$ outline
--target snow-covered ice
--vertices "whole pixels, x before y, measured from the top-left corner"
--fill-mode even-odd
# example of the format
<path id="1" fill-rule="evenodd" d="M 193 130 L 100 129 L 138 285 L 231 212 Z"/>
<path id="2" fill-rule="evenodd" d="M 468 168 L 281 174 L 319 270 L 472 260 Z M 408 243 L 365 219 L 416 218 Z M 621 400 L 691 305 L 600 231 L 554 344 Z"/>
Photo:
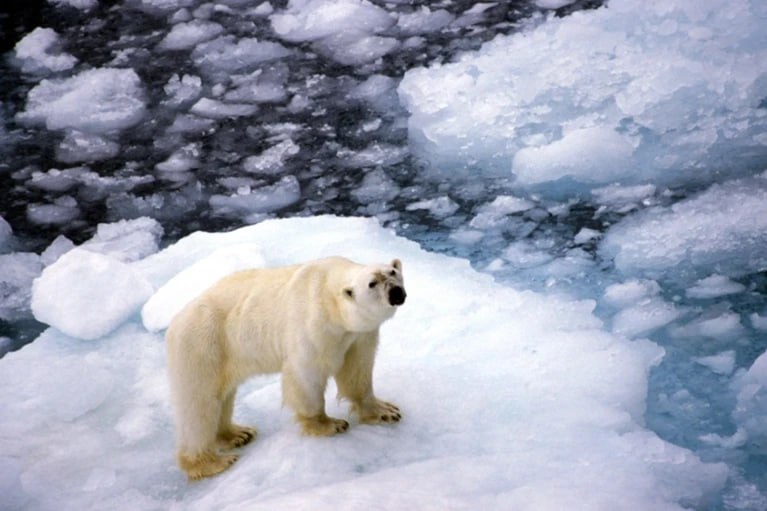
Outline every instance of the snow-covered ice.
<path id="1" fill-rule="evenodd" d="M 704 463 L 688 450 L 668 443 L 643 427 L 648 374 L 664 351 L 649 341 L 631 341 L 605 330 L 593 313 L 593 302 L 546 296 L 496 284 L 491 277 L 477 273 L 465 261 L 431 253 L 366 219 L 316 217 L 268 221 L 228 233 L 196 233 L 157 253 L 130 264 L 77 248 L 52 264 L 35 287 L 35 297 L 47 299 L 34 310 L 57 311 L 49 317 L 56 324 L 65 308 L 78 315 L 79 334 L 96 342 L 84 342 L 50 329 L 32 344 L 1 359 L 0 391 L 6 412 L 0 418 L 0 439 L 5 498 L 19 509 L 170 508 L 199 509 L 304 509 L 308 501 L 318 508 L 380 508 L 459 509 L 482 506 L 492 509 L 562 509 L 577 501 L 582 509 L 670 509 L 702 505 L 723 486 L 729 470 L 722 464 Z M 408 282 L 409 302 L 385 328 L 375 371 L 378 394 L 401 405 L 406 417 L 397 426 L 371 427 L 354 424 L 349 433 L 328 439 L 301 437 L 287 410 L 281 408 L 278 376 L 259 377 L 242 386 L 235 412 L 238 420 L 259 426 L 260 435 L 230 470 L 215 478 L 191 486 L 174 466 L 162 333 L 149 333 L 125 302 L 144 302 L 144 322 L 191 299 L 199 277 L 244 263 L 279 265 L 339 253 L 363 262 L 402 257 Z M 345 408 L 330 400 L 330 414 L 345 415 Z M 141 290 L 159 288 L 153 298 Z M 87 293 L 88 303 L 77 301 Z"/>
<path id="2" fill-rule="evenodd" d="M 765 4 L 758 0 L 671 0 L 664 2 L 533 0 L 510 2 L 327 0 L 117 0 L 57 0 L 40 12 L 39 28 L 8 17 L 18 40 L 0 64 L 0 82 L 11 93 L 0 109 L 0 272 L 0 400 L 31 415 L 28 425 L 0 413 L 0 508 L 305 508 L 309 498 L 321 507 L 560 509 L 582 502 L 585 509 L 706 509 L 732 511 L 767 509 L 764 358 L 766 344 L 767 92 Z M 277 377 L 256 379 L 245 388 L 237 413 L 261 427 L 261 437 L 230 475 L 188 487 L 172 462 L 161 332 L 176 309 L 219 276 L 245 266 L 278 264 L 332 252 L 368 258 L 402 256 L 416 293 L 385 333 L 376 385 L 395 401 L 415 385 L 430 392 L 404 399 L 407 421 L 394 429 L 358 428 L 330 442 L 301 439 L 280 403 Z M 327 213 L 375 217 L 399 238 L 370 221 L 321 217 L 272 223 L 275 217 L 310 217 Z M 34 342 L 44 327 L 31 316 L 32 282 L 39 277 L 35 312 L 54 326 Z M 225 230 L 256 223 L 252 228 L 215 235 L 194 231 Z M 107 274 L 82 269 L 99 263 Z M 75 439 L 63 448 L 52 439 Z"/>
<path id="3" fill-rule="evenodd" d="M 75 247 L 45 269 L 33 284 L 31 306 L 36 319 L 50 325 L 67 336 L 89 340 L 97 339 L 108 334 L 135 314 L 152 293 L 153 288 L 142 276 L 125 263 L 113 257 Z"/>
<path id="4" fill-rule="evenodd" d="M 638 6 L 630 0 L 611 0 L 607 7 L 547 20 L 523 31 L 488 42 L 479 52 L 469 53 L 454 62 L 407 71 L 398 91 L 410 114 L 408 132 L 416 152 L 444 175 L 472 173 L 515 176 L 518 187 L 544 189 L 541 185 L 564 180 L 583 189 L 616 182 L 627 184 L 677 184 L 689 181 L 712 182 L 724 172 L 735 176 L 750 173 L 750 167 L 766 164 L 765 137 L 767 119 L 759 105 L 763 104 L 767 71 L 762 64 L 767 56 L 767 36 L 761 27 L 767 14 L 764 2 L 757 0 L 658 3 Z M 539 6 L 556 7 L 568 2 L 539 2 Z M 544 188 L 551 195 L 563 191 L 557 186 Z"/>
<path id="5" fill-rule="evenodd" d="M 767 253 L 764 249 L 767 244 L 767 176 L 740 180 L 736 180 L 713 186 L 701 194 L 679 202 L 668 208 L 660 207 L 647 210 L 640 214 L 631 216 L 611 228 L 607 233 L 600 248 L 613 259 L 618 269 L 628 274 L 641 271 L 692 283 L 703 277 L 708 269 L 714 268 L 719 273 L 729 277 L 735 277 L 764 269 L 767 265 Z"/>

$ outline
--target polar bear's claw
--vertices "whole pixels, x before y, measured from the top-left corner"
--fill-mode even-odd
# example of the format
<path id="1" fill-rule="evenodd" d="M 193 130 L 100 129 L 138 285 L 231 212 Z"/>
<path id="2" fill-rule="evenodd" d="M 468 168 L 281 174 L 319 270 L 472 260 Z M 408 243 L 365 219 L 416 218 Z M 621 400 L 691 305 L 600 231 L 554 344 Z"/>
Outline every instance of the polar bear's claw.
<path id="1" fill-rule="evenodd" d="M 374 404 L 358 405 L 353 408 L 359 415 L 361 423 L 366 424 L 394 423 L 400 421 L 402 417 L 401 411 L 397 406 L 385 401 L 375 400 Z"/>
<path id="2" fill-rule="evenodd" d="M 224 449 L 230 449 L 243 447 L 252 441 L 257 435 L 257 430 L 254 428 L 232 424 L 227 431 L 218 433 L 219 446 Z"/>
<path id="3" fill-rule="evenodd" d="M 330 436 L 347 431 L 349 427 L 349 423 L 345 420 L 332 418 L 324 415 L 313 417 L 296 417 L 301 426 L 304 434 L 310 436 Z"/>

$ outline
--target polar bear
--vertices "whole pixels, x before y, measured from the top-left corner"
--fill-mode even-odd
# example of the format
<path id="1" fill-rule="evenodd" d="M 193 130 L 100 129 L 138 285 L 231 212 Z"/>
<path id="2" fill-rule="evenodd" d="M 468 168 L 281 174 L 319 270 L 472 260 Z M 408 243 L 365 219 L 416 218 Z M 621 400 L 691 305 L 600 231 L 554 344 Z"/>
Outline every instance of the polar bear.
<path id="1" fill-rule="evenodd" d="M 372 375 L 380 325 L 391 317 L 406 298 L 401 262 L 397 258 L 389 264 L 365 266 L 341 257 L 330 257 L 292 266 L 240 271 L 223 278 L 180 311 L 172 320 L 166 333 L 169 378 L 175 417 L 178 464 L 192 480 L 221 473 L 237 460 L 237 454 L 225 451 L 243 446 L 255 437 L 256 429 L 231 423 L 236 388 L 251 375 L 281 372 L 283 400 L 294 412 L 296 420 L 306 435 L 327 436 L 345 431 L 349 425 L 347 421 L 326 416 L 324 397 L 328 377 L 336 378 L 339 396 L 350 401 L 352 410 L 363 424 L 398 422 L 401 418 L 399 407 L 374 397 Z"/>

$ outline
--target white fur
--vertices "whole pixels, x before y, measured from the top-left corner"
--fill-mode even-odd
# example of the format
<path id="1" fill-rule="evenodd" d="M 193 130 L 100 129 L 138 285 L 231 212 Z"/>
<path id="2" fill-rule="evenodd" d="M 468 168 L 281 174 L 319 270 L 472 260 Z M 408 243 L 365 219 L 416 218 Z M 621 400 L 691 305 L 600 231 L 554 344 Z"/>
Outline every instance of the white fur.
<path id="1" fill-rule="evenodd" d="M 191 478 L 205 477 L 223 471 L 237 459 L 235 455 L 221 455 L 219 450 L 242 446 L 254 437 L 255 430 L 230 423 L 235 390 L 244 379 L 256 374 L 282 372 L 283 400 L 293 410 L 305 433 L 313 435 L 329 435 L 344 431 L 349 423 L 325 416 L 324 395 L 328 377 L 336 377 L 340 395 L 350 401 L 361 422 L 372 423 L 397 421 L 400 417 L 398 408 L 373 397 L 372 372 L 380 325 L 395 314 L 396 305 L 390 304 L 389 292 L 399 287 L 404 301 L 404 287 L 400 262 L 365 267 L 339 256 L 287 267 L 241 271 L 224 278 L 184 308 L 172 321 L 166 333 L 170 382 L 176 417 L 178 461 Z"/>

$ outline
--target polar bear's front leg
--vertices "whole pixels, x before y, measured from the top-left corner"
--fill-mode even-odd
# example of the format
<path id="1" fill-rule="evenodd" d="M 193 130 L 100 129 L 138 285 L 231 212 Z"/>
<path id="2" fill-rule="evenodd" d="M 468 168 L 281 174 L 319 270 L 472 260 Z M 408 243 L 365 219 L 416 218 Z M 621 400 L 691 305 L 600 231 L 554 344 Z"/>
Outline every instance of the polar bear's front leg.
<path id="1" fill-rule="evenodd" d="M 329 436 L 346 431 L 349 426 L 347 421 L 326 416 L 324 394 L 328 378 L 321 375 L 311 367 L 293 367 L 286 365 L 282 372 L 282 386 L 284 402 L 293 409 L 297 421 L 301 426 L 304 434 L 311 436 Z"/>
<path id="2" fill-rule="evenodd" d="M 360 423 L 367 424 L 389 423 L 398 422 L 401 418 L 401 413 L 398 407 L 390 403 L 377 399 L 373 392 L 372 377 L 374 362 L 378 341 L 378 333 L 374 332 L 363 336 L 352 344 L 347 352 L 342 366 L 335 376 L 340 396 L 347 399 L 351 402 L 352 412 L 358 415 Z"/>

